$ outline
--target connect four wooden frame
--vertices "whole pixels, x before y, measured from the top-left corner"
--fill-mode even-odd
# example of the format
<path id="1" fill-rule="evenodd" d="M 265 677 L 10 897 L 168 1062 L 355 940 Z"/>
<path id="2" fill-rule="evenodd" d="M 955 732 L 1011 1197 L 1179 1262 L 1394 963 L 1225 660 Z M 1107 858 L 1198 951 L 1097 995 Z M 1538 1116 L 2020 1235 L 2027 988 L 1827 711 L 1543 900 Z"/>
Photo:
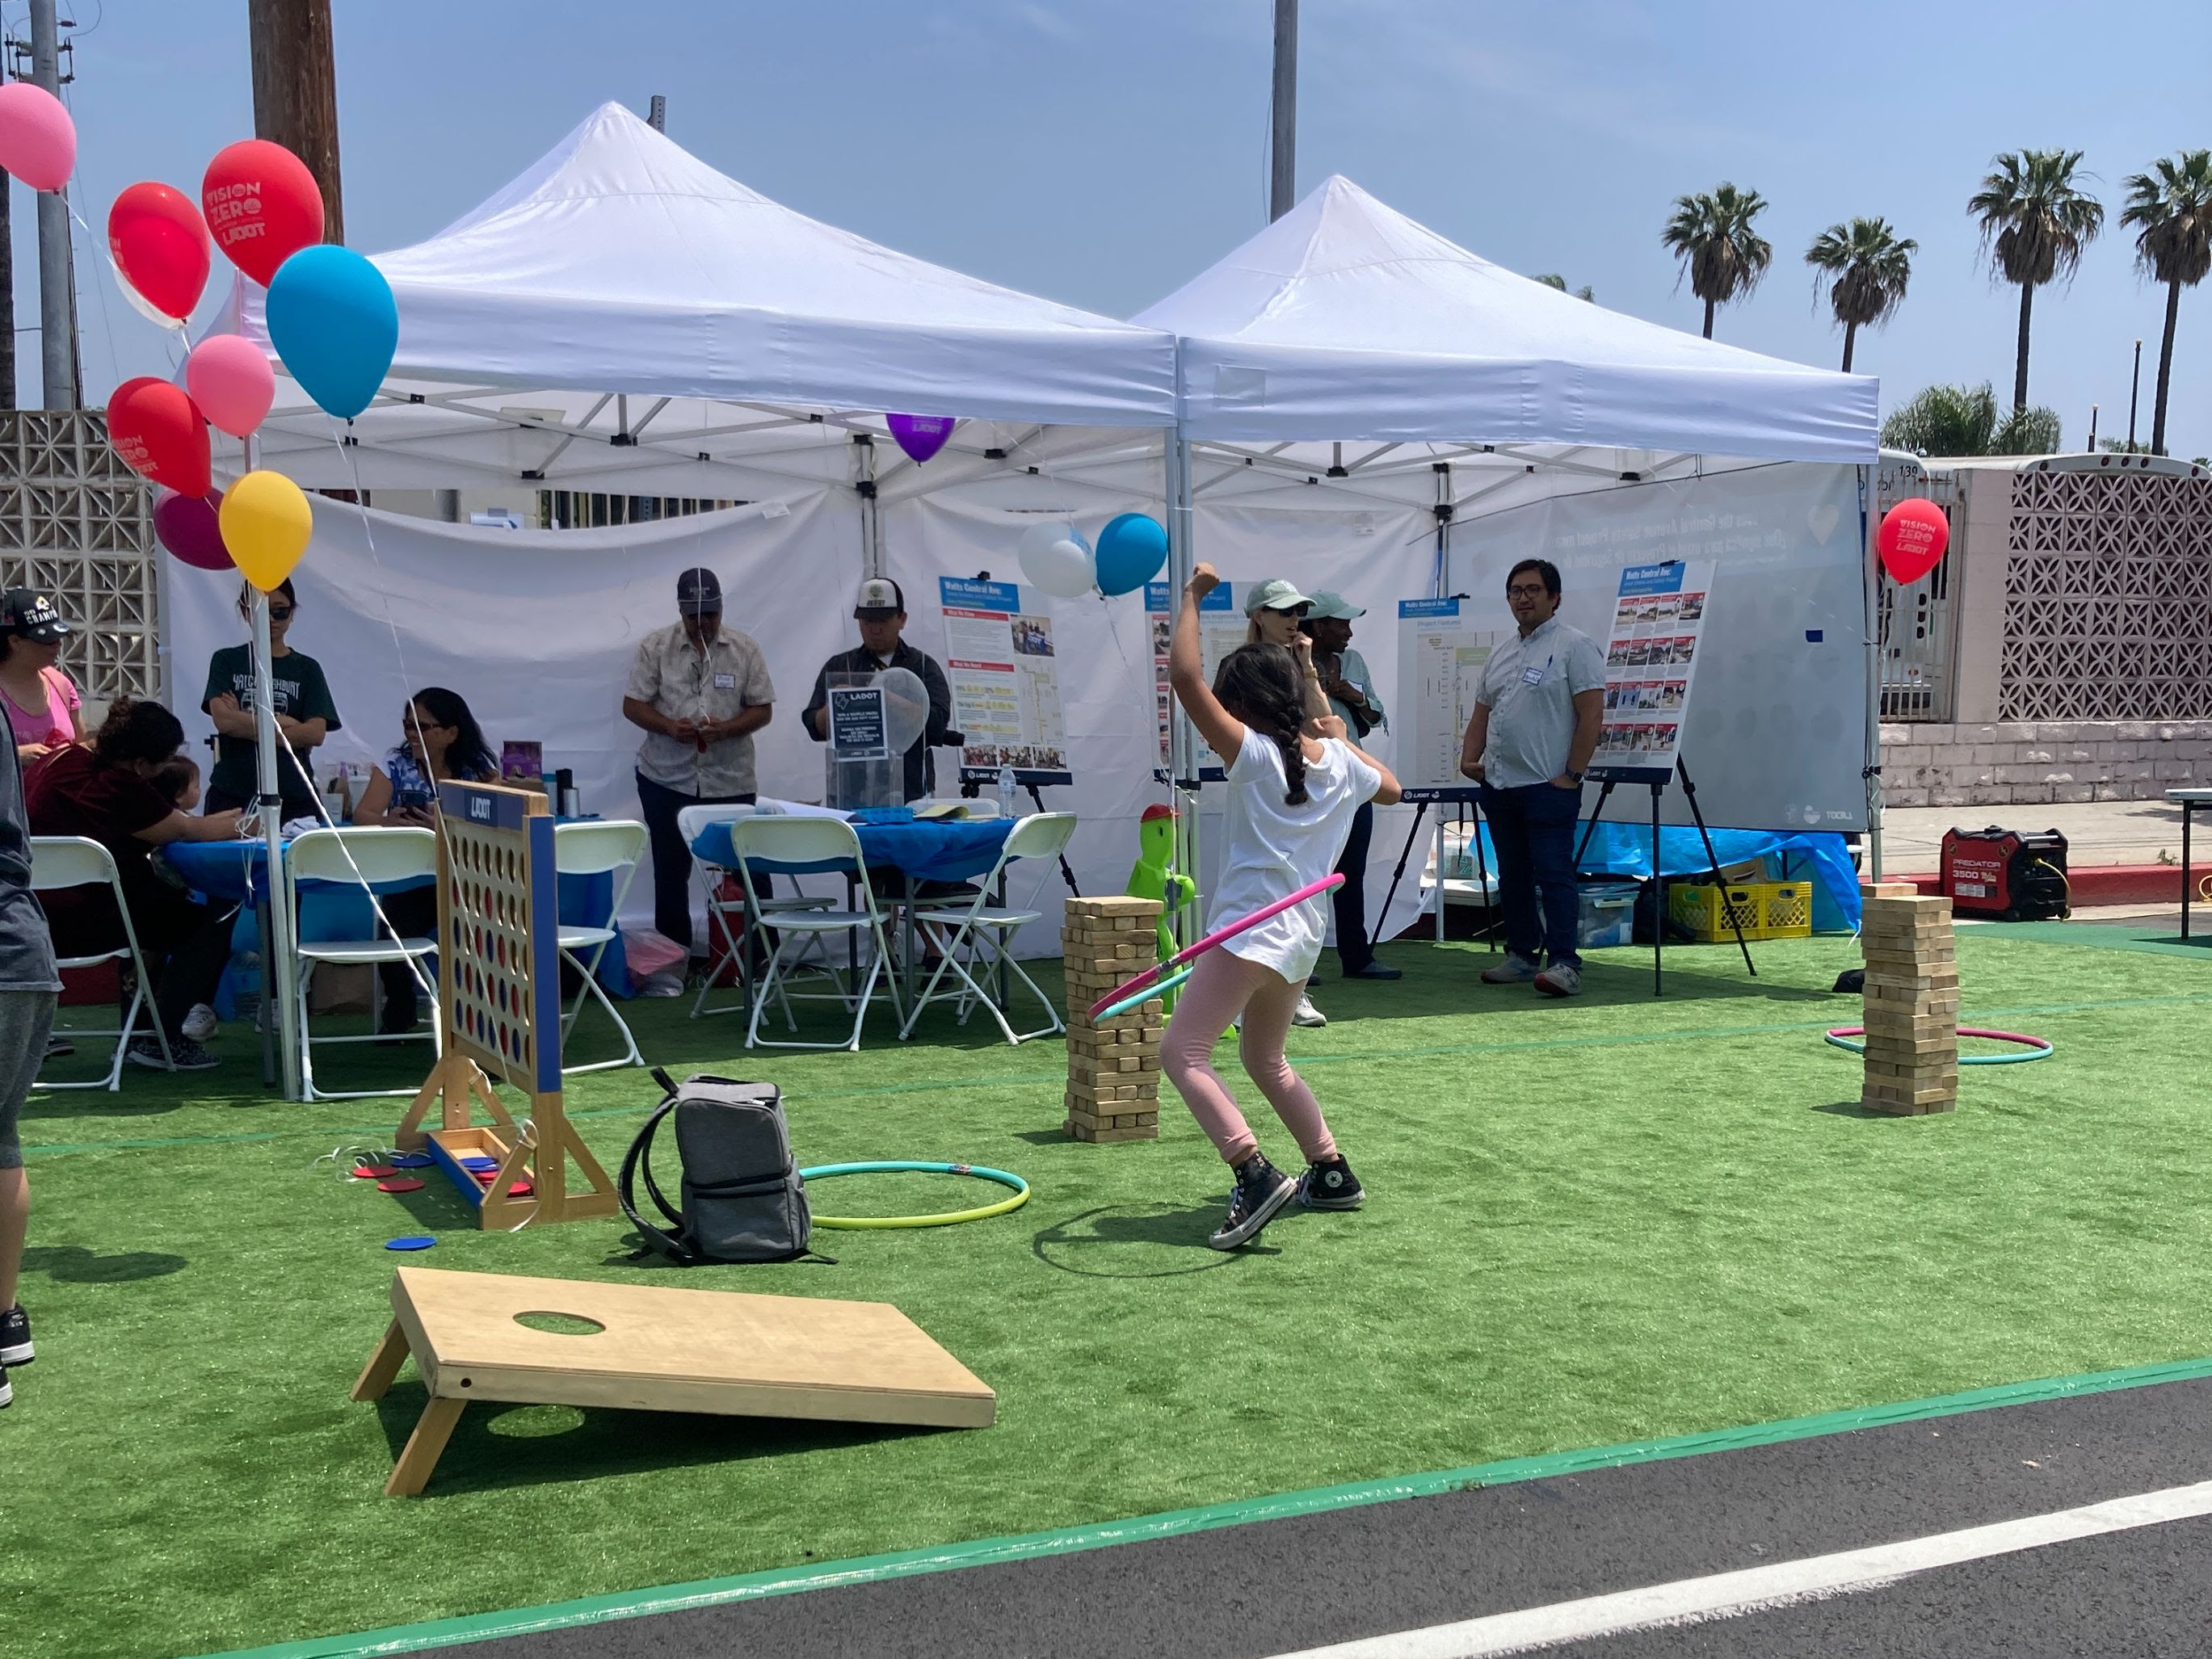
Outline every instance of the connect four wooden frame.
<path id="1" fill-rule="evenodd" d="M 560 968 L 554 823 L 543 794 L 497 785 L 442 783 L 438 874 L 440 1060 L 402 1118 L 394 1143 L 402 1151 L 426 1150 L 477 1211 L 485 1229 L 613 1215 L 618 1207 L 611 1182 L 566 1118 L 562 1086 Z M 519 1126 L 495 1090 L 502 1083 L 528 1097 L 527 1121 Z M 495 1158 L 496 1171 L 487 1186 L 464 1159 Z M 441 1126 L 425 1132 L 422 1122 L 434 1102 L 441 1107 Z M 582 1178 L 580 1190 L 570 1191 L 570 1161 Z M 478 1104 L 492 1120 L 488 1127 L 475 1121 Z M 529 1183 L 524 1196 L 509 1195 L 520 1182 Z"/>

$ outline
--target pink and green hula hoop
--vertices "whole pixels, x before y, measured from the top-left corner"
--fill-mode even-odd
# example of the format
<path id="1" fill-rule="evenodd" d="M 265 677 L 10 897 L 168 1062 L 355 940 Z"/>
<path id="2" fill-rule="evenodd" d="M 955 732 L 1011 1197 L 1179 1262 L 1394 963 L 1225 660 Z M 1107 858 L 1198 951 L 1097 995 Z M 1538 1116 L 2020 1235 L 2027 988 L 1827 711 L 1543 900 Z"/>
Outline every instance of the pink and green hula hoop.
<path id="1" fill-rule="evenodd" d="M 1144 971 L 1093 1004 L 1088 1016 L 1093 1022 L 1117 1015 L 1180 984 L 1190 975 L 1184 964 L 1274 915 L 1344 884 L 1342 873 L 1334 873 L 1221 927 L 1168 960 Z"/>
<path id="2" fill-rule="evenodd" d="M 1960 1065 L 1994 1065 L 2026 1063 L 2051 1057 L 2056 1047 L 2049 1039 L 2031 1035 L 1996 1030 L 1960 1026 L 1956 1034 L 1961 1037 L 1976 1037 L 2021 1045 L 2021 1052 L 1959 1055 Z M 1864 1042 L 1850 1040 L 1864 1036 L 1863 1026 L 1844 1026 L 1832 1029 L 1824 1033 L 1824 1040 L 1830 1044 L 1853 1053 L 1863 1053 Z"/>

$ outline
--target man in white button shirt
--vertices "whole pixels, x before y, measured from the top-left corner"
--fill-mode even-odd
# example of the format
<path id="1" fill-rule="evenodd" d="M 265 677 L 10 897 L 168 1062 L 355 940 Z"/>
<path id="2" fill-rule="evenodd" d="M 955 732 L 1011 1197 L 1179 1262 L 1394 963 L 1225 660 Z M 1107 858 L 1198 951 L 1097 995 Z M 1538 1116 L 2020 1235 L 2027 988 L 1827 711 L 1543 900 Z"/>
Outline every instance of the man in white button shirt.
<path id="1" fill-rule="evenodd" d="M 1505 962 L 1482 975 L 1487 983 L 1532 983 L 1543 994 L 1565 998 L 1580 991 L 1578 943 L 1579 897 L 1572 852 L 1582 784 L 1602 729 L 1605 665 L 1602 650 L 1587 635 L 1557 619 L 1562 579 L 1550 562 L 1528 558 L 1514 566 L 1506 580 L 1507 599 L 1518 626 L 1518 636 L 1491 655 L 1462 746 L 1462 773 L 1481 784 L 1480 805 L 1489 818 L 1508 952 Z"/>

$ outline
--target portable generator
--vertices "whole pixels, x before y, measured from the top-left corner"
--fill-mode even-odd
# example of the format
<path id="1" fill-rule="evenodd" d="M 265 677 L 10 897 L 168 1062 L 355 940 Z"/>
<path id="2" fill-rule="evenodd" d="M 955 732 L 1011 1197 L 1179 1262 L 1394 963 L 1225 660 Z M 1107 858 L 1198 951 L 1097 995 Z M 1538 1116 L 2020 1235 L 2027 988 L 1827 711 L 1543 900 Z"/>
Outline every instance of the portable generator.
<path id="1" fill-rule="evenodd" d="M 2066 837 L 2054 829 L 2040 833 L 2025 833 L 1994 826 L 1982 830 L 1952 830 L 1944 833 L 1941 854 L 1941 887 L 1958 914 L 1994 916 L 2008 921 L 2063 919 L 2070 914 Z"/>

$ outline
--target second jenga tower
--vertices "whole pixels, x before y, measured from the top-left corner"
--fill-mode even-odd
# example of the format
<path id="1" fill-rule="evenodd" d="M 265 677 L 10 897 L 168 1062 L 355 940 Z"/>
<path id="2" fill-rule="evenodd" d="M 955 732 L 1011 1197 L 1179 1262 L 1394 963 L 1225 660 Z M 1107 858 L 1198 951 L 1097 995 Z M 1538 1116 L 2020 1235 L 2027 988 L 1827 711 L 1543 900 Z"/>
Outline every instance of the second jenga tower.
<path id="1" fill-rule="evenodd" d="M 1923 896 L 1908 886 L 1863 888 L 1862 941 L 1865 958 L 1863 1107 L 1891 1115 L 1923 1115 L 1953 1110 L 1957 1101 L 1959 988 L 1952 904 L 1948 896 Z"/>
<path id="2" fill-rule="evenodd" d="M 1164 1005 L 1156 997 L 1109 1021 L 1093 1022 L 1088 1014 L 1091 1005 L 1158 962 L 1156 927 L 1164 908 L 1159 900 L 1117 896 L 1065 900 L 1062 938 L 1069 1067 L 1064 1129 L 1074 1139 L 1097 1142 L 1157 1139 L 1160 1044 Z"/>

